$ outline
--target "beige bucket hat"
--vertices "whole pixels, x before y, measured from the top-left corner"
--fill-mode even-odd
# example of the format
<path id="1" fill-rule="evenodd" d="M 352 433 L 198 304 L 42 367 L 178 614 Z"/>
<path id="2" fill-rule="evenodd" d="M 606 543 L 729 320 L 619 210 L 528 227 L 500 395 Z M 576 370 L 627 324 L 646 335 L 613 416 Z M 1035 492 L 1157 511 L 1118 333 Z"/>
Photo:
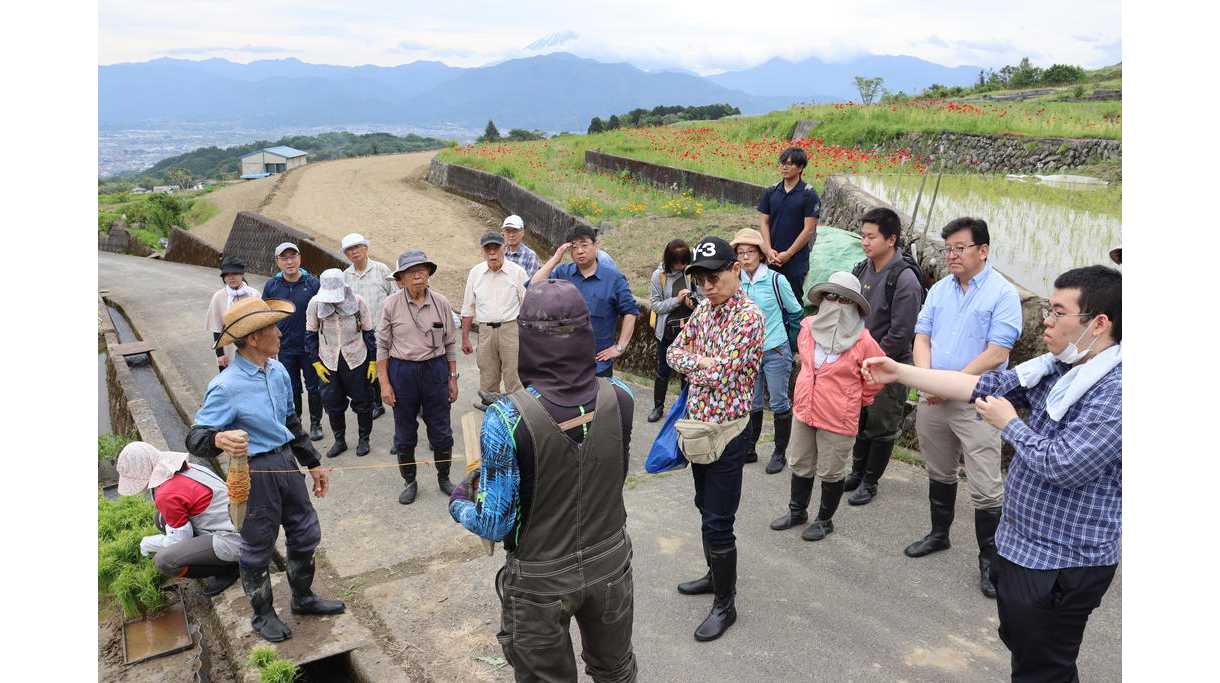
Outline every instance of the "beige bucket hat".
<path id="1" fill-rule="evenodd" d="M 815 306 L 820 305 L 824 294 L 830 292 L 848 299 L 855 303 L 860 310 L 862 317 L 866 317 L 870 314 L 871 308 L 867 300 L 861 293 L 861 284 L 855 276 L 848 272 L 840 271 L 831 274 L 825 282 L 819 283 L 810 288 L 807 297 L 810 303 Z"/>
<path id="2" fill-rule="evenodd" d="M 729 244 L 735 248 L 740 244 L 753 245 L 759 248 L 760 252 L 763 249 L 764 243 L 761 232 L 753 228 L 742 228 L 737 231 Z"/>
<path id="3" fill-rule="evenodd" d="M 226 311 L 223 317 L 223 329 L 213 348 L 220 348 L 272 324 L 290 316 L 295 310 L 295 305 L 289 301 L 271 299 L 267 300 L 251 297 L 237 302 Z"/>
<path id="4" fill-rule="evenodd" d="M 116 468 L 119 474 L 118 493 L 124 496 L 135 495 L 145 490 L 159 486 L 171 478 L 188 460 L 188 453 L 161 451 L 146 442 L 137 441 L 128 444 L 122 449 L 116 461 Z"/>

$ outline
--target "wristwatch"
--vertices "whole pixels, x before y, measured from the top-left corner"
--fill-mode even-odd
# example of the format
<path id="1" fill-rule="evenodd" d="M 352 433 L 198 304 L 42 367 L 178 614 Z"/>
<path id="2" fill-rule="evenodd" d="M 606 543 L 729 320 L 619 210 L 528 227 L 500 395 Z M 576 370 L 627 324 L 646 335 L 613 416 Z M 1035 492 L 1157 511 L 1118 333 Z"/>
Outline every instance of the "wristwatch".
<path id="1" fill-rule="evenodd" d="M 615 348 L 618 353 L 621 354 L 625 352 L 625 346 L 621 344 L 616 344 L 614 348 Z"/>
<path id="2" fill-rule="evenodd" d="M 450 373 L 449 377 L 451 378 L 449 379 L 457 379 L 460 377 L 460 373 Z"/>

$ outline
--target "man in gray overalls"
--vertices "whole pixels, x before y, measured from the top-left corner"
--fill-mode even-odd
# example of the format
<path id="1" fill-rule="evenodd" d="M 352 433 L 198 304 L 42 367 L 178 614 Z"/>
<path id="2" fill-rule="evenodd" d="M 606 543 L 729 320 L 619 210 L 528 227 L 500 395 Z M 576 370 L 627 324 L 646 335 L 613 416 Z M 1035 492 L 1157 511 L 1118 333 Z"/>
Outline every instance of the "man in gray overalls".
<path id="1" fill-rule="evenodd" d="M 250 298 L 239 301 L 224 313 L 224 329 L 215 345 L 219 348 L 232 342 L 238 350 L 233 362 L 212 380 L 186 440 L 187 449 L 197 457 L 210 458 L 224 452 L 249 458 L 250 488 L 246 516 L 241 528 L 240 572 L 243 587 L 253 606 L 252 628 L 267 641 L 276 642 L 291 638 L 291 631 L 276 615 L 268 571 L 280 525 L 286 529 L 286 564 L 293 614 L 340 614 L 346 609 L 343 602 L 320 598 L 311 591 L 315 572 L 314 552 L 321 538 L 319 522 L 297 463 L 308 468 L 315 496 L 324 497 L 330 482 L 294 408 L 291 381 L 286 368 L 274 357 L 279 351 L 280 332 L 275 323 L 291 314 L 295 307 L 291 302 Z"/>
<path id="2" fill-rule="evenodd" d="M 626 517 L 622 489 L 627 469 L 633 407 L 631 392 L 617 379 L 597 379 L 594 358 L 596 351 L 587 305 L 577 288 L 567 281 L 549 280 L 530 286 L 519 311 L 519 377 L 525 388 L 493 403 L 486 411 L 481 432 L 482 464 L 450 495 L 450 513 L 456 521 L 483 538 L 504 542 L 508 557 L 495 582 L 502 605 L 502 625 L 497 637 L 518 681 L 575 681 L 578 675 L 568 626 L 574 616 L 580 629 L 586 673 L 596 682 L 636 681 L 637 669 L 631 643 L 633 617 L 632 548 L 625 527 Z"/>

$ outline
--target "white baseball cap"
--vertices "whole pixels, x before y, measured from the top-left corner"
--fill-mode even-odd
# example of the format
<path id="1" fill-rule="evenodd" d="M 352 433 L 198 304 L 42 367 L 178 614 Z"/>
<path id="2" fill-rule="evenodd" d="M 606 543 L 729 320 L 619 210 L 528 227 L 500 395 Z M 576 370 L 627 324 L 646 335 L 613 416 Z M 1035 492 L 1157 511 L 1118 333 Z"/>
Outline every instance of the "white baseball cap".
<path id="1" fill-rule="evenodd" d="M 360 245 L 368 246 L 368 241 L 365 237 L 358 233 L 349 233 L 342 238 L 341 243 L 341 251 L 345 251 L 350 247 Z"/>
<path id="2" fill-rule="evenodd" d="M 521 217 L 515 214 L 507 217 L 504 220 L 501 227 L 519 230 L 524 230 L 524 223 Z"/>
<path id="3" fill-rule="evenodd" d="M 290 249 L 296 251 L 299 255 L 300 249 L 294 243 L 288 242 L 283 242 L 278 245 L 275 249 L 274 253 L 276 257 L 280 256 L 283 252 Z"/>

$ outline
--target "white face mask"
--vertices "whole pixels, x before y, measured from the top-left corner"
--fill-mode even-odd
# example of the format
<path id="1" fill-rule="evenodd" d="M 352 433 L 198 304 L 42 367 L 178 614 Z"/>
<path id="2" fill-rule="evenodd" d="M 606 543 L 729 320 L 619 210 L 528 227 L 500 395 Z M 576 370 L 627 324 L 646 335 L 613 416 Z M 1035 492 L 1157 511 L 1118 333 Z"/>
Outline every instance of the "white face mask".
<path id="1" fill-rule="evenodd" d="M 1085 349 L 1078 349 L 1078 344 L 1090 332 L 1087 325 L 1076 341 L 1069 344 L 1059 353 L 1053 354 L 1055 359 L 1061 362 L 1071 365 L 1077 363 L 1086 356 L 1098 338 L 1094 337 Z"/>

